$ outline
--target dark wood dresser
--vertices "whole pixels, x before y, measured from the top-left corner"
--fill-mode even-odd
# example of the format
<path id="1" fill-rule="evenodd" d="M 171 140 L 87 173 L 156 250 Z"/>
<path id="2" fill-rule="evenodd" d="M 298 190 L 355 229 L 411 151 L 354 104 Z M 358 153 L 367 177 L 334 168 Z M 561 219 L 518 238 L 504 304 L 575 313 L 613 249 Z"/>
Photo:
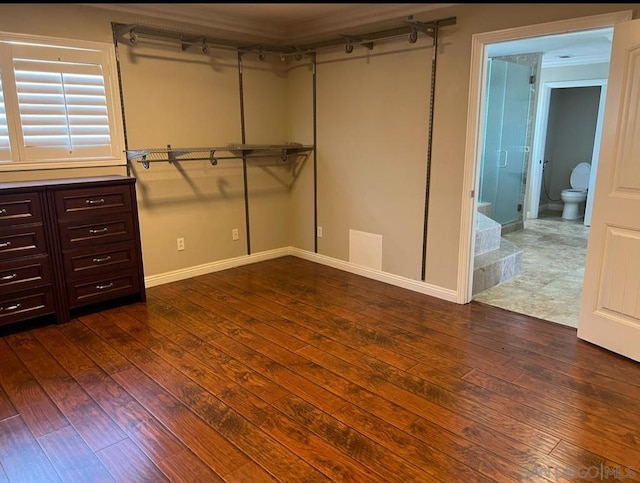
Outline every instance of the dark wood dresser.
<path id="1" fill-rule="evenodd" d="M 61 179 L 42 181 L 0 183 L 0 326 L 50 316 L 60 323 L 70 320 L 76 310 L 103 307 L 105 303 L 133 300 L 146 301 L 135 186 L 135 178 L 123 176 L 100 177 Z"/>

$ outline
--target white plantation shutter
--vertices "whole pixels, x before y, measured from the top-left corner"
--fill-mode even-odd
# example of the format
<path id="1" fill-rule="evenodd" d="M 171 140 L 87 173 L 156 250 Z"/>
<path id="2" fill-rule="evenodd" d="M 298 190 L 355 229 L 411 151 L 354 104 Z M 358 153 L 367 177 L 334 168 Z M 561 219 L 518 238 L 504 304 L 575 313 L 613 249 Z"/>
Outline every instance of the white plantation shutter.
<path id="1" fill-rule="evenodd" d="M 11 157 L 10 140 L 8 130 L 8 126 L 2 86 L 2 78 L 0 75 L 0 162 L 6 161 L 10 161 Z"/>
<path id="2" fill-rule="evenodd" d="M 111 142 L 109 121 L 103 76 L 99 65 L 91 65 L 28 61 L 21 59 L 14 59 L 14 65 L 20 117 L 23 133 L 23 142 L 29 159 L 57 159 L 73 157 L 105 157 L 111 155 Z"/>
<path id="3" fill-rule="evenodd" d="M 9 41 L 1 39 L 10 55 L 10 59 L 3 59 L 2 66 L 11 70 L 11 94 L 5 90 L 6 109 L 11 111 L 13 121 L 8 123 L 8 140 L 15 139 L 14 149 L 19 151 L 19 160 L 26 162 L 122 159 L 121 144 L 117 141 L 119 132 L 115 119 L 116 110 L 114 99 L 107 48 L 63 46 L 23 41 Z M 2 148 L 0 144 L 0 161 L 2 161 Z M 3 131 L 0 126 L 0 143 Z"/>

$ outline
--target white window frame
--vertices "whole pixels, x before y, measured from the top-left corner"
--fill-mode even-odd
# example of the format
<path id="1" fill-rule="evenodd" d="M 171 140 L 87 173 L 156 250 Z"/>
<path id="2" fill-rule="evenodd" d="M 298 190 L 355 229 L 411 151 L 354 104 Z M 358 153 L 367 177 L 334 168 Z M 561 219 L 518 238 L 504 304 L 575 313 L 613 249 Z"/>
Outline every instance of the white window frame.
<path id="1" fill-rule="evenodd" d="M 126 166 L 127 162 L 124 152 L 124 134 L 115 50 L 113 44 L 106 43 L 2 32 L 0 32 L 0 70 L 12 157 L 10 161 L 0 161 L 0 172 L 11 171 L 96 167 Z M 17 97 L 12 44 L 15 45 L 15 50 L 21 50 L 21 44 L 40 45 L 42 49 L 50 49 L 52 53 L 57 48 L 62 48 L 70 52 L 77 50 L 79 59 L 88 56 L 99 57 L 103 72 L 110 140 L 111 144 L 110 155 L 94 158 L 73 156 L 67 159 L 48 160 L 44 159 L 29 159 L 30 154 L 24 146 L 22 128 Z"/>

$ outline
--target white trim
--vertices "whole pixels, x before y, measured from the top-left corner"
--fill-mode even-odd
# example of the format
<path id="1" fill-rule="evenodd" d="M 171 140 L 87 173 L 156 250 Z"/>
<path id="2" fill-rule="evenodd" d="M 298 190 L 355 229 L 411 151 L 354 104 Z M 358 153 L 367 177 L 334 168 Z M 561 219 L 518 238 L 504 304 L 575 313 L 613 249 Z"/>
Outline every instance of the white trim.
<path id="1" fill-rule="evenodd" d="M 608 79 L 606 79 L 601 86 L 601 90 L 599 102 L 597 121 L 595 135 L 595 139 L 592 156 L 590 177 L 587 196 L 584 219 L 584 226 L 590 226 L 595 192 L 595 187 L 599 162 L 600 150 L 604 120 L 604 114 L 606 103 L 606 95 L 608 83 Z"/>
<path id="2" fill-rule="evenodd" d="M 456 291 L 433 285 L 420 281 L 354 264 L 348 262 L 323 255 L 292 247 L 289 247 L 290 255 L 351 273 L 399 287 L 431 296 L 451 302 L 456 302 Z"/>
<path id="3" fill-rule="evenodd" d="M 47 170 L 66 169 L 100 168 L 111 167 L 127 167 L 127 162 L 122 159 L 109 159 L 105 160 L 99 160 L 53 161 L 28 162 L 14 161 L 0 162 L 0 172 L 25 171 Z"/>
<path id="4" fill-rule="evenodd" d="M 483 104 L 485 71 L 484 67 L 486 63 L 488 45 L 492 43 L 592 29 L 608 27 L 633 18 L 633 10 L 616 12 L 507 29 L 472 35 L 471 70 L 469 89 L 469 98 L 463 179 L 457 283 L 457 303 L 466 303 L 472 300 L 472 283 L 473 255 L 475 236 L 475 226 L 479 180 L 478 172 L 479 160 L 482 150 L 480 135 L 482 124 L 481 113 Z M 475 193 L 472 198 L 468 195 Z"/>
<path id="5" fill-rule="evenodd" d="M 431 296 L 451 302 L 456 302 L 456 295 L 455 291 L 404 277 L 357 265 L 334 258 L 293 247 L 281 248 L 204 264 L 145 277 L 145 284 L 147 288 L 190 278 L 219 271 L 286 256 L 293 256 L 351 273 Z"/>
<path id="6" fill-rule="evenodd" d="M 290 248 L 286 247 L 233 258 L 213 262 L 185 268 L 159 274 L 145 277 L 145 285 L 147 288 L 190 278 L 219 271 L 237 267 L 290 255 Z"/>

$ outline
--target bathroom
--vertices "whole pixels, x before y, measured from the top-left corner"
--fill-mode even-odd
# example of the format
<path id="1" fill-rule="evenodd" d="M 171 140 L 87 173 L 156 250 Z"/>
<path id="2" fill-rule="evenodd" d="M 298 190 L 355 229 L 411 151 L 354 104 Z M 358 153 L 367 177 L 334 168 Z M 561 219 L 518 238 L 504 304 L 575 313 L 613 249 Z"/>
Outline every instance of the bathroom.
<path id="1" fill-rule="evenodd" d="M 483 267 L 476 286 L 476 265 L 488 264 L 489 252 L 475 258 L 473 288 L 474 300 L 570 326 L 577 325 L 592 204 L 596 176 L 610 51 L 606 49 L 610 40 L 608 31 L 593 31 L 593 39 L 603 46 L 592 59 L 569 59 L 557 48 L 557 55 L 524 53 L 537 51 L 518 45 L 497 44 L 490 52 L 485 139 L 480 175 L 478 216 L 485 224 L 498 222 L 502 240 L 496 254 L 501 259 Z M 579 201 L 563 201 L 570 189 L 580 190 Z M 476 243 L 482 239 L 484 229 L 477 223 Z M 488 280 L 493 272 L 497 274 L 494 280 Z M 520 121 L 513 120 L 516 111 Z M 510 250 L 503 250 L 505 241 Z"/>
<path id="2" fill-rule="evenodd" d="M 561 211 L 563 219 L 575 219 L 584 217 L 585 226 L 590 224 L 590 210 L 587 210 L 587 193 L 575 200 L 576 208 L 571 214 L 565 208 L 567 204 L 561 195 L 563 190 L 573 189 L 588 190 L 592 174 L 595 179 L 596 168 L 591 174 L 596 144 L 596 132 L 601 93 L 601 86 L 555 88 L 551 90 L 548 115 L 547 133 L 543 160 L 542 187 L 540 194 L 538 212 Z M 576 183 L 574 187 L 571 182 L 572 173 Z"/>

